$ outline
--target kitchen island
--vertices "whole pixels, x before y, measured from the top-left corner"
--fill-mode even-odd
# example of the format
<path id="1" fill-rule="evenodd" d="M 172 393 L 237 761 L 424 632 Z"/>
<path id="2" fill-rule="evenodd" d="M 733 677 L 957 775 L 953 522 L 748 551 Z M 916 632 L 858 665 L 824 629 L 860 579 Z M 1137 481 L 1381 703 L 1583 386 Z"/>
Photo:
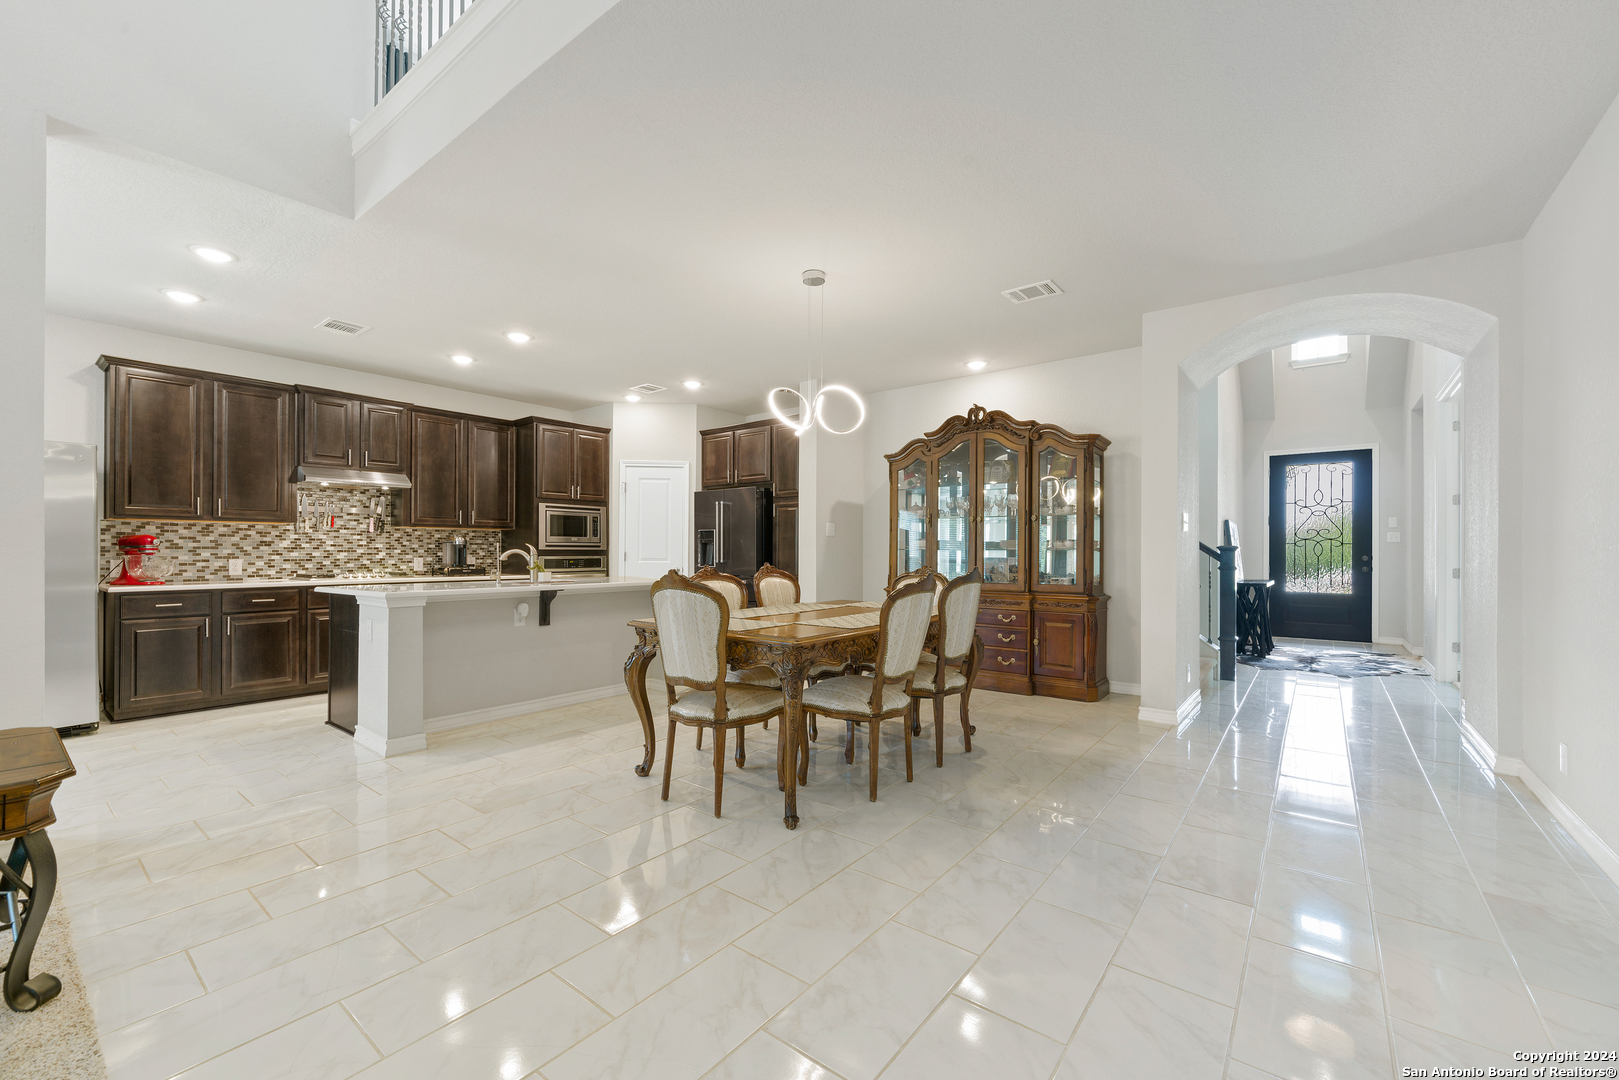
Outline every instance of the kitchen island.
<path id="1" fill-rule="evenodd" d="M 536 583 L 523 580 L 331 585 L 314 590 L 330 597 L 332 628 L 328 722 L 353 733 L 357 744 L 386 757 L 426 749 L 426 731 L 457 727 L 623 693 L 622 659 L 633 635 L 625 626 L 629 620 L 651 617 L 650 578 L 607 577 L 562 579 Z"/>

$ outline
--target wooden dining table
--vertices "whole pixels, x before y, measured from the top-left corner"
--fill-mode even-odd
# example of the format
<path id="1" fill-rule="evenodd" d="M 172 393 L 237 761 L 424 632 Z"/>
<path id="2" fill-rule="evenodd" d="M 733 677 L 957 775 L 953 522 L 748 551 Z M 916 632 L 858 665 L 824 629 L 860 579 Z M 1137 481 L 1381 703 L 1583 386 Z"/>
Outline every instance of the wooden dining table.
<path id="1" fill-rule="evenodd" d="M 744 609 L 731 614 L 726 644 L 728 666 L 734 669 L 767 667 L 779 677 L 785 700 L 784 721 L 778 729 L 778 785 L 784 793 L 784 823 L 789 830 L 797 827 L 796 789 L 807 762 L 798 761 L 803 689 L 809 673 L 818 662 L 842 665 L 875 662 L 880 629 L 881 601 L 825 601 Z M 641 722 L 645 740 L 644 761 L 634 769 L 638 776 L 649 777 L 655 759 L 657 739 L 646 684 L 646 671 L 659 650 L 655 620 L 642 618 L 628 623 L 639 638 L 625 665 L 625 682 Z"/>

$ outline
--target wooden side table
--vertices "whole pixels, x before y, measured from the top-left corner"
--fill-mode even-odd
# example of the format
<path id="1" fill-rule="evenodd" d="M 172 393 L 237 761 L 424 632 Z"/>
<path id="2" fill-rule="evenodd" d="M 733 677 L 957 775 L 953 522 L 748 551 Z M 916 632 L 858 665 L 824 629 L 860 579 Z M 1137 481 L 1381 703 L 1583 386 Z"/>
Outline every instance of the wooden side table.
<path id="1" fill-rule="evenodd" d="M 1274 647 L 1270 624 L 1270 591 L 1274 581 L 1259 579 L 1237 581 L 1237 654 L 1266 657 Z"/>
<path id="2" fill-rule="evenodd" d="M 4 971 L 3 991 L 6 1004 L 15 1011 L 31 1011 L 57 995 L 62 988 L 59 978 L 45 973 L 29 978 L 30 959 L 54 897 L 57 875 L 55 853 L 45 830 L 57 820 L 50 802 L 61 782 L 76 772 L 57 731 L 50 727 L 0 729 L 0 842 L 11 840 L 10 850 L 0 868 L 0 915 L 10 927 L 14 943 Z"/>

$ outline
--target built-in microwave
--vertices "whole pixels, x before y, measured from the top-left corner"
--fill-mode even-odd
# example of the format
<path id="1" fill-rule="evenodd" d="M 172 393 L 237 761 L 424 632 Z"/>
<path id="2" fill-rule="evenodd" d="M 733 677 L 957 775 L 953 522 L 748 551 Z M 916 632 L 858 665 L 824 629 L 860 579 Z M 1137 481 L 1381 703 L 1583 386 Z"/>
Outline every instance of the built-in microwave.
<path id="1" fill-rule="evenodd" d="M 600 507 L 540 504 L 538 515 L 540 525 L 541 547 L 546 549 L 561 548 L 605 548 L 607 541 L 603 528 L 604 510 Z"/>

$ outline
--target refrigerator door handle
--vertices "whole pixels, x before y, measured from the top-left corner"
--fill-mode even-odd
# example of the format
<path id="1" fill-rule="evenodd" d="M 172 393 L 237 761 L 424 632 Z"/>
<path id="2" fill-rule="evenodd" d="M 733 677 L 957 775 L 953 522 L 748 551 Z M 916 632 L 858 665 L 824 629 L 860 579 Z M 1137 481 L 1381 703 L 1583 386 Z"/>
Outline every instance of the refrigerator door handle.
<path id="1" fill-rule="evenodd" d="M 724 512 L 725 504 L 722 500 L 716 502 L 717 517 L 716 540 L 716 566 L 722 566 L 725 561 L 725 516 Z"/>

